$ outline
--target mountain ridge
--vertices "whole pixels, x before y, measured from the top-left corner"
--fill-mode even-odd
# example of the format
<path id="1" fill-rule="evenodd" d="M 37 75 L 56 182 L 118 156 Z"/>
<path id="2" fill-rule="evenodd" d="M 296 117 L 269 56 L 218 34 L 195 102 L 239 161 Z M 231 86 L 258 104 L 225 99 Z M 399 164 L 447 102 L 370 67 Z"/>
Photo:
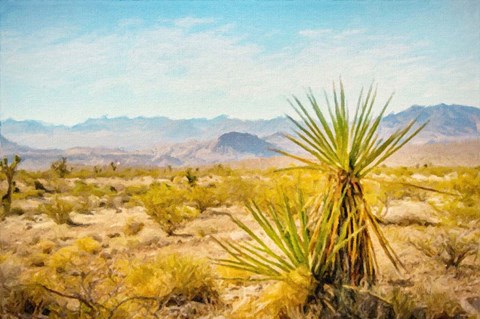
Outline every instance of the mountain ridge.
<path id="1" fill-rule="evenodd" d="M 34 162 L 48 162 L 58 156 L 68 156 L 72 161 L 91 165 L 100 165 L 120 160 L 127 165 L 196 165 L 232 161 L 255 157 L 267 157 L 275 155 L 271 150 L 280 149 L 295 153 L 299 152 L 298 148 L 283 136 L 292 132 L 293 124 L 286 118 L 279 117 L 268 120 L 239 120 L 223 115 L 212 119 L 196 119 L 174 120 L 163 117 L 150 118 L 136 117 L 134 122 L 127 117 L 90 119 L 80 125 L 69 127 L 58 125 L 45 129 L 42 123 L 30 120 L 21 122 L 16 126 L 16 120 L 8 120 L 2 123 L 0 135 L 0 155 L 19 153 Z M 401 112 L 388 114 L 382 119 L 379 129 L 379 137 L 384 136 L 407 124 L 413 119 L 418 119 L 418 125 L 426 121 L 430 121 L 423 131 L 408 144 L 428 144 L 480 139 L 480 108 L 467 106 L 439 104 L 434 106 L 424 107 L 415 105 Z M 32 130 L 25 129 L 32 125 Z"/>

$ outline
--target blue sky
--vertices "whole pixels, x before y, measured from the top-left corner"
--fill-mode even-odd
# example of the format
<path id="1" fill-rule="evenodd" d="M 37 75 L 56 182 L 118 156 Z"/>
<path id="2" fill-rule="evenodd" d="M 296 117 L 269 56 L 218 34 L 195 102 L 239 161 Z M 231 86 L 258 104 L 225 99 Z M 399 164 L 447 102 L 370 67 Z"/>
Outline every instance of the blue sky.
<path id="1" fill-rule="evenodd" d="M 213 117 L 222 114 L 245 119 L 270 118 L 292 112 L 286 100 L 292 94 L 302 97 L 308 87 L 320 95 L 323 88 L 330 90 L 332 81 L 342 77 L 353 105 L 361 86 L 368 86 L 374 79 L 379 85 L 378 106 L 393 92 L 396 94 L 389 110 L 397 112 L 414 104 L 431 105 L 443 102 L 480 106 L 480 3 L 475 1 L 264 1 L 223 2 L 209 1 L 0 1 L 0 118 L 34 119 L 52 123 L 74 124 L 93 117 L 108 116 L 166 116 L 174 118 Z"/>

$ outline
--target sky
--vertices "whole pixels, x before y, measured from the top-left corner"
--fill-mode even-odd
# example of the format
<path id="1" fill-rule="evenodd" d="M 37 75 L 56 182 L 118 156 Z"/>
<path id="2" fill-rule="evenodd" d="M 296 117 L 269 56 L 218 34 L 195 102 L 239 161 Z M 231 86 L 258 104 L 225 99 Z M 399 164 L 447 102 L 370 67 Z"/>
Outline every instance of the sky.
<path id="1" fill-rule="evenodd" d="M 343 80 L 350 108 L 354 106 L 361 88 L 367 87 L 374 81 L 378 86 L 377 104 L 379 109 L 391 94 L 396 93 L 388 110 L 398 112 L 413 105 L 456 104 L 480 106 L 480 1 L 411 1 L 405 0 L 375 1 L 79 1 L 4 1 L 0 3 L 0 120 L 11 118 L 19 120 L 32 119 L 50 123 L 73 125 L 89 118 L 127 116 L 166 116 L 172 118 L 212 118 L 222 114 L 241 119 L 271 118 L 293 113 L 287 100 L 293 95 L 305 100 L 306 93 L 310 88 L 316 96 L 323 97 L 323 90 L 330 94 L 334 83 Z"/>

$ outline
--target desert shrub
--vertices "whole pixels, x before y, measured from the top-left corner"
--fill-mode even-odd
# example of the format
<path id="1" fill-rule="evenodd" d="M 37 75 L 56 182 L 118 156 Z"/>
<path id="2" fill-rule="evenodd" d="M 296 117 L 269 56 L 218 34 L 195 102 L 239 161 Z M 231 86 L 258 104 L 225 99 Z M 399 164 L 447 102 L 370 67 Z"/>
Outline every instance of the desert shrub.
<path id="1" fill-rule="evenodd" d="M 28 189 L 21 192 L 15 193 L 12 195 L 12 199 L 19 200 L 43 197 L 43 196 L 45 192 L 46 191 L 34 189 Z"/>
<path id="2" fill-rule="evenodd" d="M 153 297 L 162 296 L 179 304 L 183 303 L 187 300 L 194 300 L 202 302 L 217 302 L 219 295 L 216 288 L 215 278 L 207 262 L 203 260 L 198 260 L 185 256 L 175 255 L 160 256 L 151 262 L 135 262 L 131 265 L 132 269 L 125 279 L 125 281 L 129 286 L 134 287 L 134 293 L 138 295 Z"/>
<path id="3" fill-rule="evenodd" d="M 22 274 L 21 281 L 24 287 L 28 287 L 26 299 L 35 313 L 48 313 L 50 318 L 97 318 L 101 319 L 114 318 L 158 318 L 162 309 L 172 304 L 181 305 L 191 301 L 214 304 L 219 301 L 219 295 L 213 274 L 206 261 L 179 255 L 167 255 L 147 260 L 134 259 L 124 255 L 118 255 L 116 259 L 106 259 L 100 251 L 100 244 L 88 236 L 80 239 L 72 245 L 61 248 L 51 255 L 46 255 L 45 267 L 30 269 Z"/>
<path id="4" fill-rule="evenodd" d="M 395 287 L 386 297 L 392 305 L 396 315 L 396 319 L 408 319 L 412 318 L 413 312 L 417 306 L 415 302 L 414 296 L 397 287 Z"/>
<path id="5" fill-rule="evenodd" d="M 448 269 L 452 267 L 457 269 L 466 258 L 477 255 L 479 250 L 478 239 L 479 235 L 476 230 L 467 232 L 460 230 L 450 229 L 442 232 L 436 236 L 432 236 L 414 241 L 411 242 L 414 247 L 427 256 L 435 259 L 439 261 Z"/>
<path id="6" fill-rule="evenodd" d="M 146 213 L 152 217 L 169 236 L 174 234 L 175 230 L 182 226 L 185 222 L 194 218 L 198 215 L 198 210 L 185 204 L 187 200 L 185 190 L 165 184 L 155 184 L 150 187 L 148 192 L 143 195 L 140 195 L 139 198 L 145 207 Z"/>
<path id="7" fill-rule="evenodd" d="M 220 182 L 216 184 L 217 192 L 217 197 L 225 199 L 225 204 L 233 204 L 237 203 L 242 204 L 254 198 L 256 198 L 259 193 L 259 184 L 261 183 L 249 179 L 234 175 L 226 177 Z"/>
<path id="8" fill-rule="evenodd" d="M 73 210 L 74 206 L 71 202 L 67 201 L 56 196 L 51 199 L 49 203 L 46 203 L 39 206 L 39 212 L 45 214 L 52 219 L 55 223 L 59 224 L 78 225 L 71 220 L 70 214 Z"/>
<path id="9" fill-rule="evenodd" d="M 197 209 L 202 213 L 211 207 L 215 207 L 219 206 L 226 201 L 226 198 L 222 197 L 222 194 L 218 193 L 216 187 L 212 186 L 195 186 L 189 190 L 186 196 L 186 199 L 194 204 Z"/>
<path id="10" fill-rule="evenodd" d="M 431 202 L 430 205 L 433 209 L 437 211 L 442 220 L 442 224 L 449 225 L 453 227 L 457 226 L 468 227 L 474 227 L 480 223 L 480 198 L 477 204 L 470 205 L 456 198 L 449 197 L 444 199 L 442 203 L 435 203 Z"/>
<path id="11" fill-rule="evenodd" d="M 106 186 L 101 187 L 94 184 L 92 184 L 86 183 L 82 181 L 75 181 L 75 184 L 72 190 L 70 191 L 73 196 L 87 196 L 92 195 L 96 196 L 101 197 L 105 195 L 110 195 L 114 194 L 114 193 L 110 187 Z"/>
<path id="12" fill-rule="evenodd" d="M 96 204 L 94 200 L 93 201 L 91 196 L 82 195 L 84 196 L 78 196 L 76 201 L 74 205 L 73 206 L 73 210 L 78 213 L 81 214 L 92 214 L 92 210 L 95 206 Z"/>
<path id="13" fill-rule="evenodd" d="M 125 193 L 126 194 L 130 196 L 141 195 L 145 194 L 149 189 L 149 186 L 147 185 L 129 185 L 131 186 L 127 186 L 124 191 Z"/>

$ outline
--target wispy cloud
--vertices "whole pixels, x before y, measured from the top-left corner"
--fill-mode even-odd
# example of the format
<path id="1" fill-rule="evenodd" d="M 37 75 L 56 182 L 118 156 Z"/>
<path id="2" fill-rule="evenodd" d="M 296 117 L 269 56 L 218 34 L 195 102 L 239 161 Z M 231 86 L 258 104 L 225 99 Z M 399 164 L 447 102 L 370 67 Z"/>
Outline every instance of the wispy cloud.
<path id="1" fill-rule="evenodd" d="M 203 18 L 189 17 L 185 17 L 183 18 L 177 19 L 173 22 L 176 26 L 184 28 L 188 28 L 199 25 L 212 24 L 215 20 L 212 18 Z"/>
<path id="2" fill-rule="evenodd" d="M 50 92 L 46 97 L 35 98 L 38 107 L 62 109 L 82 105 L 83 112 L 95 116 L 95 112 L 115 114 L 137 114 L 152 115 L 159 114 L 176 117 L 213 116 L 223 113 L 244 118 L 273 117 L 290 111 L 285 99 L 291 93 L 302 95 L 305 89 L 311 87 L 315 90 L 330 86 L 331 81 L 342 76 L 349 90 L 356 94 L 361 85 L 368 85 L 373 80 L 379 81 L 382 88 L 378 99 L 385 100 L 392 91 L 397 91 L 394 107 L 402 108 L 414 104 L 430 104 L 444 101 L 471 104 L 479 101 L 478 82 L 479 66 L 474 59 L 457 58 L 441 61 L 421 50 L 429 45 L 423 41 L 413 42 L 406 38 L 393 38 L 386 36 L 379 41 L 378 35 L 363 29 L 332 30 L 328 29 L 305 29 L 297 32 L 304 40 L 272 52 L 240 35 L 232 25 L 216 25 L 212 19 L 188 17 L 176 20 L 174 24 L 165 24 L 106 34 L 90 33 L 77 35 L 73 30 L 66 36 L 59 30 L 44 38 L 39 46 L 35 39 L 42 39 L 43 30 L 27 37 L 21 34 L 6 31 L 2 33 L 1 76 L 2 83 L 18 83 L 19 87 L 38 92 Z M 11 102 L 7 107 L 13 109 L 7 113 L 15 115 L 15 98 L 4 91 L 2 96 Z M 56 99 L 51 92 L 60 92 L 68 98 Z M 200 24 L 209 26 L 200 30 L 186 29 Z M 64 113 L 56 111 L 52 116 Z"/>
<path id="3" fill-rule="evenodd" d="M 327 35 L 332 34 L 333 30 L 331 29 L 303 29 L 305 30 L 300 30 L 298 33 L 299 35 L 310 38 L 314 38 Z"/>

